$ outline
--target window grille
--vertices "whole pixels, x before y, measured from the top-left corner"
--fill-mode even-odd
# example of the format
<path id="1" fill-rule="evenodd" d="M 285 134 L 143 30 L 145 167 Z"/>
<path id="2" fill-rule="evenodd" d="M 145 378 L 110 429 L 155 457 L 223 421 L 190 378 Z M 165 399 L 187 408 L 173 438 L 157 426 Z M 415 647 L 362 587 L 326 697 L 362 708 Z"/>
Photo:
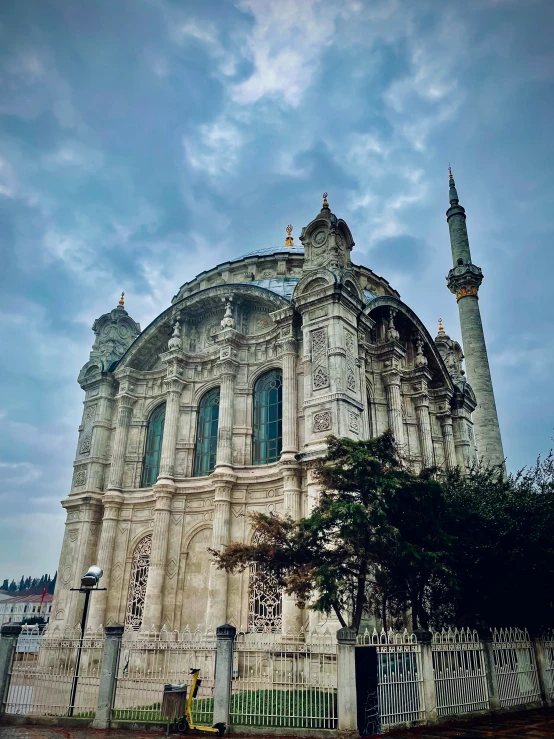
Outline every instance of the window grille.
<path id="1" fill-rule="evenodd" d="M 152 536 L 150 533 L 140 541 L 136 547 L 133 556 L 129 586 L 127 608 L 125 623 L 125 627 L 138 631 L 142 626 L 146 589 L 150 562 L 150 558 L 152 546 Z"/>
<path id="2" fill-rule="evenodd" d="M 156 408 L 150 417 L 148 425 L 141 483 L 141 487 L 150 487 L 156 482 L 159 472 L 162 446 L 164 427 L 166 406 L 163 404 Z"/>
<path id="3" fill-rule="evenodd" d="M 199 404 L 198 416 L 194 472 L 194 476 L 204 476 L 209 474 L 214 470 L 216 461 L 218 426 L 220 395 L 220 387 L 213 389 L 204 395 Z"/>
<path id="4" fill-rule="evenodd" d="M 270 572 L 262 572 L 255 562 L 250 567 L 249 598 L 249 606 L 248 627 L 249 631 L 259 631 L 280 632 L 282 625 L 282 592 L 278 584 L 276 576 Z M 260 539 L 260 534 L 254 534 L 253 543 L 258 543 Z"/>
<path id="5" fill-rule="evenodd" d="M 278 461 L 280 457 L 282 446 L 282 371 L 275 369 L 261 376 L 255 384 L 254 393 L 253 446 L 253 465 L 266 464 Z"/>

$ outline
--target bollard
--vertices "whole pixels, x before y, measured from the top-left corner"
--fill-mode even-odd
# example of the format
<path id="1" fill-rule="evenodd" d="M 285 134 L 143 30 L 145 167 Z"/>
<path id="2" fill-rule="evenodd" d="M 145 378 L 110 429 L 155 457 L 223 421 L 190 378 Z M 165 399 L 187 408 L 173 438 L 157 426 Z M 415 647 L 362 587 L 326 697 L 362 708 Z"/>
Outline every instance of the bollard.
<path id="1" fill-rule="evenodd" d="M 226 624 L 216 628 L 217 647 L 214 692 L 214 706 L 213 725 L 220 724 L 224 724 L 228 729 L 229 725 L 232 671 L 233 661 L 233 648 L 236 631 L 236 627 Z"/>
<path id="2" fill-rule="evenodd" d="M 124 625 L 113 623 L 105 626 L 105 640 L 101 671 L 96 714 L 92 726 L 99 729 L 106 729 L 110 727 L 111 712 L 114 699 L 118 664 L 121 641 L 124 630 Z"/>

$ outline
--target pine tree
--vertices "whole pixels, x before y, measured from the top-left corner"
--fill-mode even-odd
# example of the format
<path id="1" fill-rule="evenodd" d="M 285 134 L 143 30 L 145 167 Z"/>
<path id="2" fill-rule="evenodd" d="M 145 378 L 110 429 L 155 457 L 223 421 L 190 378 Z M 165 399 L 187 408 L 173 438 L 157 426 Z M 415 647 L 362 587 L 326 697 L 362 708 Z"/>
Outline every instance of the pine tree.
<path id="1" fill-rule="evenodd" d="M 9 579 L 5 578 L 0 589 L 6 591 L 8 591 L 9 587 Z"/>
<path id="2" fill-rule="evenodd" d="M 17 585 L 15 581 L 15 580 L 12 579 L 12 580 L 10 583 L 8 590 L 11 592 L 16 592 L 17 590 Z"/>

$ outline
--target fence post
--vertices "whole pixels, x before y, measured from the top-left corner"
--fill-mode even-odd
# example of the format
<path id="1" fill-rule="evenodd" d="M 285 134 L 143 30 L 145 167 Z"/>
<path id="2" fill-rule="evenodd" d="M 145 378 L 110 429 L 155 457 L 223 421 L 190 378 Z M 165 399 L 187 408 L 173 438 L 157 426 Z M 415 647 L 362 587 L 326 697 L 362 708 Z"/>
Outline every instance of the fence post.
<path id="1" fill-rule="evenodd" d="M 549 661 L 548 654 L 542 639 L 534 638 L 533 644 L 537 668 L 537 673 L 542 701 L 546 705 L 550 707 L 553 703 L 552 697 L 553 693 L 552 676 L 549 670 Z"/>
<path id="2" fill-rule="evenodd" d="M 215 673 L 214 690 L 214 706 L 213 725 L 221 723 L 228 727 L 229 723 L 231 691 L 231 685 L 233 661 L 233 645 L 236 633 L 236 627 L 226 624 L 216 628 L 216 635 L 217 643 Z"/>
<path id="3" fill-rule="evenodd" d="M 421 650 L 421 660 L 426 722 L 431 723 L 435 723 L 438 721 L 437 706 L 432 649 L 432 632 L 425 629 L 417 629 L 413 631 Z"/>
<path id="4" fill-rule="evenodd" d="M 500 701 L 497 674 L 495 665 L 492 633 L 490 629 L 478 630 L 479 637 L 483 645 L 483 650 L 485 670 L 489 700 L 489 707 L 491 711 L 496 711 L 500 709 Z"/>
<path id="5" fill-rule="evenodd" d="M 337 693 L 338 727 L 339 732 L 354 733 L 357 737 L 357 705 L 356 682 L 355 652 L 356 640 L 356 631 L 349 627 L 343 627 L 337 631 Z"/>
<path id="6" fill-rule="evenodd" d="M 10 678 L 10 672 L 13 662 L 17 641 L 22 629 L 21 624 L 12 623 L 2 625 L 0 635 L 0 717 L 4 712 L 4 706 L 8 693 Z"/>
<path id="7" fill-rule="evenodd" d="M 121 641 L 124 630 L 124 625 L 113 623 L 105 626 L 105 640 L 101 670 L 96 714 L 92 724 L 94 728 L 103 729 L 109 728 L 115 691 L 118 663 Z"/>

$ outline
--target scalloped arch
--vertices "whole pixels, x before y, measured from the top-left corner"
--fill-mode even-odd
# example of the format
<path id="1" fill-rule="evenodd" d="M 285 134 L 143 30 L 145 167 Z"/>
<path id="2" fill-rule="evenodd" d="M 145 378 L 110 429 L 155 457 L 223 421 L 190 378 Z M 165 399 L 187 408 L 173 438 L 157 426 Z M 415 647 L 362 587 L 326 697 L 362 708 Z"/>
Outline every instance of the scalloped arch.
<path id="1" fill-rule="evenodd" d="M 310 292 L 309 288 L 311 283 L 320 280 L 326 283 L 322 284 L 312 289 L 318 289 L 329 285 L 333 285 L 337 283 L 337 277 L 332 271 L 326 268 L 318 268 L 305 275 L 297 284 L 293 294 L 293 299 L 297 297 L 301 296 Z"/>

